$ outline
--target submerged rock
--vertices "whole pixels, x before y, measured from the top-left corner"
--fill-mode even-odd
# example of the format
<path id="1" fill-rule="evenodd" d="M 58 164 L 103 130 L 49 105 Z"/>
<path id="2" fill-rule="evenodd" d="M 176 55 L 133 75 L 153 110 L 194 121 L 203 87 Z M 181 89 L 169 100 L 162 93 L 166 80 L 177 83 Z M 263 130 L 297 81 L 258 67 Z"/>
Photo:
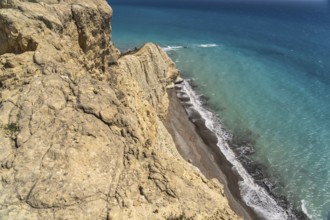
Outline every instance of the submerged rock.
<path id="1" fill-rule="evenodd" d="M 0 77 L 1 81 L 0 130 L 0 219 L 163 219 L 182 216 L 194 219 L 237 219 L 223 194 L 222 185 L 213 180 L 209 181 L 195 168 L 180 157 L 170 136 L 162 121 L 167 115 L 169 101 L 166 92 L 166 87 L 178 79 L 178 73 L 173 62 L 157 45 L 147 44 L 132 53 L 120 57 L 111 40 L 111 29 L 109 25 L 112 15 L 112 10 L 104 0 L 48 0 L 22 1 L 0 1 Z M 11 123 L 18 129 L 12 132 L 6 129 Z"/>

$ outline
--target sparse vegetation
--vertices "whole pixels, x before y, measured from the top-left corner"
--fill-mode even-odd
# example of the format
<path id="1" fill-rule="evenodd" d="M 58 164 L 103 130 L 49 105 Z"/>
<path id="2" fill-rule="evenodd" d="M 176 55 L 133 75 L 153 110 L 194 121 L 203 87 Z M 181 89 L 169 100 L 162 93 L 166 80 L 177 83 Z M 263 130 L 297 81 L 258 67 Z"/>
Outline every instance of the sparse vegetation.
<path id="1" fill-rule="evenodd" d="M 7 130 L 12 133 L 15 133 L 19 131 L 20 130 L 18 124 L 16 123 L 10 123 L 4 128 Z"/>

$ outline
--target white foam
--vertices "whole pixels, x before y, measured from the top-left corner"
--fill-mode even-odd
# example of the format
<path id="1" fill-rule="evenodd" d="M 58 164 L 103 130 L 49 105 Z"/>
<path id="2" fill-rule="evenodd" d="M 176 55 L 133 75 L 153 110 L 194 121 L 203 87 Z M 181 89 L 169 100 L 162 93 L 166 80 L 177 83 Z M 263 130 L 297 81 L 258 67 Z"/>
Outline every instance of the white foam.
<path id="1" fill-rule="evenodd" d="M 197 47 L 206 48 L 212 47 L 216 47 L 219 45 L 215 44 L 201 44 L 197 45 Z"/>
<path id="2" fill-rule="evenodd" d="M 304 214 L 308 216 L 308 218 L 312 219 L 316 219 L 315 217 L 310 214 L 309 213 L 307 209 L 307 205 L 305 200 L 303 200 L 305 199 L 301 200 L 301 207 Z"/>
<path id="3" fill-rule="evenodd" d="M 171 51 L 178 50 L 183 48 L 183 46 L 165 46 L 167 47 L 162 47 L 162 49 L 166 52 Z"/>
<path id="4" fill-rule="evenodd" d="M 199 97 L 191 87 L 187 81 L 184 81 L 182 89 L 185 93 L 189 95 L 191 101 L 192 107 L 199 112 L 205 121 L 206 127 L 216 134 L 218 139 L 218 146 L 227 159 L 234 167 L 242 178 L 243 180 L 239 182 L 239 186 L 240 192 L 244 201 L 247 205 L 251 207 L 260 215 L 266 219 L 273 220 L 281 220 L 292 219 L 292 216 L 289 212 L 290 218 L 286 210 L 285 210 L 277 204 L 274 198 L 270 196 L 266 190 L 255 183 L 253 179 L 248 173 L 240 162 L 236 158 L 235 154 L 228 145 L 228 141 L 231 137 L 230 133 L 226 132 L 218 118 L 211 112 L 204 108 L 202 103 Z"/>

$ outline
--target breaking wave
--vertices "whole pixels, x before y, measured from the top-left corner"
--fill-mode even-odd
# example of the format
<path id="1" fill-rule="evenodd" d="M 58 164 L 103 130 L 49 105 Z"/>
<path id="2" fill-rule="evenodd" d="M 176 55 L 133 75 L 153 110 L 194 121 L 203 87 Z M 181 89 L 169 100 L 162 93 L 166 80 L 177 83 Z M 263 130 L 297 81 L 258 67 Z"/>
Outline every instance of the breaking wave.
<path id="1" fill-rule="evenodd" d="M 216 47 L 219 45 L 217 44 L 200 44 L 196 46 L 202 48 Z"/>
<path id="2" fill-rule="evenodd" d="M 183 46 L 165 46 L 167 47 L 162 47 L 162 48 L 165 52 L 177 50 L 184 48 Z"/>

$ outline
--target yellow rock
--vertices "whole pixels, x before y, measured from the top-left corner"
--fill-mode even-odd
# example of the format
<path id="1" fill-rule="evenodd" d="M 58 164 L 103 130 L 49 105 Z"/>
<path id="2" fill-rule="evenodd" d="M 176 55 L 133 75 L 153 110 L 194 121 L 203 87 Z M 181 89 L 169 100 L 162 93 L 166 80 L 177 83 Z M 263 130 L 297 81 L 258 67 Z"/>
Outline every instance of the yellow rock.
<path id="1" fill-rule="evenodd" d="M 208 180 L 190 164 L 182 159 L 162 121 L 167 115 L 169 102 L 166 90 L 179 76 L 174 63 L 170 59 L 157 45 L 149 43 L 133 53 L 121 56 L 112 43 L 110 21 L 113 12 L 104 0 L 42 0 L 29 1 L 9 0 L 0 2 L 0 76 L 1 82 L 0 127 L 0 219 L 162 219 L 184 217 L 195 219 L 239 219 L 230 208 L 219 183 Z M 11 136 L 4 129 L 11 122 L 20 129 Z"/>

